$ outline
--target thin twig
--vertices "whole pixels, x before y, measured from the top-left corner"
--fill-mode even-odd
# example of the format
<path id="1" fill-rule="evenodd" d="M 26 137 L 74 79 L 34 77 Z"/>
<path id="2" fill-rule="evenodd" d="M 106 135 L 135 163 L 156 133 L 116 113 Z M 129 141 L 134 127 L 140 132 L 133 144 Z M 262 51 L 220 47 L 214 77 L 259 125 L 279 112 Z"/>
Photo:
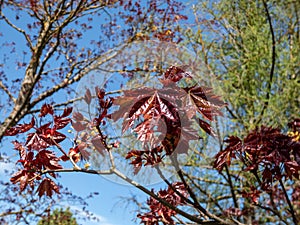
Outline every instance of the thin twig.
<path id="1" fill-rule="evenodd" d="M 13 102 L 14 103 L 16 103 L 16 100 L 10 92 L 6 86 L 5 88 L 5 86 L 0 79 L 0 89 L 1 87 L 4 91 L 9 97 Z"/>
<path id="2" fill-rule="evenodd" d="M 294 209 L 292 204 L 290 200 L 284 185 L 282 181 L 282 179 L 279 179 L 280 186 L 282 187 L 286 200 L 289 206 L 290 210 L 289 210 L 292 216 L 294 224 L 296 225 L 298 224 Z"/>
<path id="3" fill-rule="evenodd" d="M 1 16 L 8 25 L 14 29 L 22 34 L 23 34 L 23 35 L 25 38 L 29 46 L 31 51 L 32 51 L 33 53 L 34 49 L 32 45 L 32 43 L 29 37 L 24 30 L 18 27 L 11 22 L 10 21 L 1 11 L 0 17 Z"/>
<path id="4" fill-rule="evenodd" d="M 265 0 L 262 0 L 266 14 L 270 29 L 272 40 L 272 61 L 269 78 L 269 81 L 267 89 L 266 99 L 264 103 L 263 108 L 260 114 L 258 119 L 253 123 L 256 125 L 258 125 L 261 121 L 264 113 L 267 108 L 269 103 L 271 90 L 274 73 L 276 60 L 276 44 L 274 31 L 271 18 L 269 11 L 268 6 Z"/>

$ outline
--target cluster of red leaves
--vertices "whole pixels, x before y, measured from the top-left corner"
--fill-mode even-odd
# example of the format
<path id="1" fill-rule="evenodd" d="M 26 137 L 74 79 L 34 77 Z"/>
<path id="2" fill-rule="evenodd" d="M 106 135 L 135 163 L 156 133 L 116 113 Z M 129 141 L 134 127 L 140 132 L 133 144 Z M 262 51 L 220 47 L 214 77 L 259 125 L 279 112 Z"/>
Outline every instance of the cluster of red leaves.
<path id="1" fill-rule="evenodd" d="M 160 146 L 157 147 L 150 150 L 132 150 L 126 154 L 126 159 L 134 158 L 131 162 L 130 164 L 132 164 L 134 168 L 134 174 L 136 175 L 140 170 L 143 164 L 144 161 L 145 165 L 144 163 L 145 166 L 150 165 L 154 165 L 161 162 L 163 157 L 162 154 L 163 150 L 164 149 Z"/>
<path id="2" fill-rule="evenodd" d="M 146 225 L 158 225 L 160 221 L 164 224 L 168 224 L 170 225 L 175 224 L 175 223 L 172 217 L 176 215 L 177 213 L 173 210 L 164 205 L 157 200 L 152 197 L 150 197 L 147 201 L 147 205 L 149 206 L 150 210 L 151 211 L 143 214 L 138 214 L 137 217 L 141 219 L 141 223 L 145 224 Z M 188 194 L 185 187 L 183 183 L 179 182 L 177 182 L 172 184 L 172 187 L 168 187 L 166 190 L 162 190 L 158 191 L 157 195 L 159 198 L 164 200 L 172 205 L 176 207 L 180 205 L 184 205 L 185 204 L 185 200 L 184 199 L 188 197 Z"/>
<path id="3" fill-rule="evenodd" d="M 80 135 L 81 142 L 74 150 L 74 154 L 80 154 L 84 159 L 89 160 L 90 153 L 85 149 L 90 148 L 95 148 L 102 156 L 107 149 L 106 142 L 106 136 L 102 135 L 97 129 L 96 135 L 92 135 L 94 128 L 99 128 L 100 125 L 106 125 L 105 118 L 110 118 L 110 114 L 108 114 L 108 109 L 112 106 L 113 102 L 113 98 L 105 98 L 105 91 L 96 87 L 95 90 L 97 102 L 98 110 L 97 117 L 91 121 L 85 117 L 82 113 L 78 112 L 73 112 L 73 118 L 72 125 L 75 131 L 79 133 L 82 132 L 82 135 Z M 88 88 L 84 96 L 84 100 L 87 104 L 89 108 L 92 104 L 93 97 L 90 90 Z"/>
<path id="4" fill-rule="evenodd" d="M 50 178 L 42 176 L 41 172 L 45 170 L 55 170 L 63 168 L 59 163 L 63 158 L 56 156 L 55 152 L 46 149 L 55 146 L 57 147 L 66 137 L 64 134 L 58 131 L 67 126 L 72 121 L 68 116 L 72 113 L 72 108 L 66 108 L 62 115 L 55 115 L 52 106 L 48 104 L 44 104 L 41 109 L 39 116 L 41 125 L 37 127 L 35 118 L 32 118 L 31 123 L 17 125 L 7 130 L 6 136 L 14 136 L 21 133 L 24 133 L 34 128 L 34 132 L 27 133 L 26 143 L 23 144 L 17 141 L 13 142 L 15 149 L 19 151 L 20 159 L 18 162 L 22 165 L 23 169 L 18 171 L 12 176 L 11 181 L 13 183 L 20 183 L 20 190 L 23 191 L 28 185 L 34 188 L 35 182 L 42 180 L 37 190 L 39 196 L 46 195 L 51 197 L 53 191 L 59 194 L 59 188 Z M 41 119 L 47 115 L 50 115 L 51 121 L 43 124 Z M 55 173 L 50 173 L 51 176 L 55 178 Z"/>
<path id="5" fill-rule="evenodd" d="M 137 133 L 137 139 L 142 142 L 145 149 L 141 150 L 133 150 L 129 152 L 126 157 L 127 159 L 131 158 L 135 169 L 133 173 L 138 173 L 142 165 L 154 165 L 162 161 L 164 155 L 171 155 L 174 151 L 178 149 L 177 153 L 187 153 L 190 140 L 200 139 L 197 135 L 197 131 L 191 128 L 192 120 L 196 118 L 196 114 L 199 113 L 206 119 L 210 121 L 216 116 L 222 115 L 220 109 L 224 104 L 219 97 L 212 94 L 212 90 L 208 88 L 200 87 L 195 83 L 189 86 L 181 87 L 179 83 L 185 79 L 192 79 L 191 74 L 182 67 L 171 66 L 164 74 L 163 79 L 160 80 L 164 87 L 158 90 L 151 88 L 143 88 L 132 90 L 124 91 L 124 95 L 119 97 L 114 100 L 114 104 L 120 106 L 118 110 L 112 114 L 112 119 L 116 121 L 119 119 L 124 118 L 122 133 L 130 128 L 133 132 Z M 210 135 L 215 135 L 209 123 L 199 118 L 199 124 L 202 129 Z M 156 133 L 164 134 L 164 137 L 155 137 Z M 162 126 L 162 121 L 165 126 Z"/>
<path id="6" fill-rule="evenodd" d="M 295 141 L 294 137 L 281 133 L 279 129 L 263 126 L 259 129 L 253 130 L 242 141 L 240 138 L 232 136 L 226 141 L 228 144 L 225 150 L 218 153 L 215 157 L 214 167 L 221 172 L 225 165 L 230 166 L 232 158 L 238 157 L 244 164 L 246 166 L 245 171 L 250 171 L 257 174 L 260 170 L 262 177 L 262 184 L 261 186 L 263 190 L 268 190 L 271 186 L 271 185 L 275 180 L 279 180 L 283 178 L 287 178 L 291 180 L 294 178 L 299 179 L 300 161 L 300 141 Z M 296 119 L 292 124 L 296 130 L 295 124 L 299 128 L 299 124 Z"/>

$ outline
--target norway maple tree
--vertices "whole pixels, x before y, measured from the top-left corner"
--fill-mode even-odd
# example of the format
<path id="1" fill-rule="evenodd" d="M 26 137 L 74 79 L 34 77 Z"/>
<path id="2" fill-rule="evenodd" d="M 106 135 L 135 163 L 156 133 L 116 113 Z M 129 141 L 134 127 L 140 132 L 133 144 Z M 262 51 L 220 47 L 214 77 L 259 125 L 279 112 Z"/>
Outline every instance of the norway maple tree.
<path id="1" fill-rule="evenodd" d="M 257 88 L 256 83 L 246 85 L 242 82 L 243 87 L 250 87 L 249 93 L 242 88 L 252 105 L 250 110 L 244 108 L 243 102 L 233 101 L 228 93 L 224 93 L 224 101 L 212 89 L 197 83 L 192 65 L 170 65 L 166 68 L 155 63 L 142 67 L 136 62 L 135 68 L 110 71 L 131 82 L 139 73 L 158 80 L 160 87 L 137 87 L 115 93 L 102 87 L 86 88 L 82 97 L 57 103 L 48 99 L 65 90 L 72 92 L 72 85 L 90 72 L 112 59 L 115 55 L 106 53 L 112 47 L 119 47 L 119 43 L 153 39 L 173 43 L 189 43 L 195 30 L 191 29 L 183 37 L 180 27 L 173 24 L 187 18 L 182 12 L 182 4 L 174 1 L 142 3 L 138 1 L 61 1 L 4 1 L 1 10 L 2 20 L 23 36 L 31 55 L 28 62 L 17 63 L 24 74 L 23 79 L 9 80 L 4 68 L 0 85 L 10 101 L 11 111 L 6 113 L 1 125 L 0 137 L 14 137 L 13 144 L 19 155 L 19 171 L 12 175 L 11 182 L 18 185 L 20 192 L 34 189 L 39 197 L 52 197 L 61 192 L 56 180 L 57 174 L 64 172 L 77 172 L 107 175 L 113 175 L 146 193 L 150 197 L 137 215 L 140 222 L 146 225 L 167 224 L 299 224 L 299 219 L 300 119 L 294 116 L 297 100 L 290 111 L 289 123 L 282 129 L 269 126 L 279 124 L 266 121 L 266 116 L 273 111 L 269 106 L 273 96 L 272 83 L 276 66 L 276 41 L 273 27 L 271 3 L 265 2 L 257 3 L 257 9 L 251 16 L 235 15 L 227 21 L 214 17 L 217 12 L 223 13 L 228 4 L 215 6 L 211 11 L 208 5 L 202 5 L 213 19 L 196 20 L 199 26 L 197 37 L 204 55 L 204 64 L 210 72 L 231 72 L 236 65 L 225 65 L 227 59 L 239 58 L 229 54 L 236 49 L 245 59 L 251 55 L 243 41 L 251 42 L 251 37 L 240 26 L 259 28 L 251 24 L 253 16 L 270 32 L 265 41 L 267 54 L 270 58 L 268 82 Z M 120 170 L 116 164 L 116 155 L 123 159 L 132 170 L 133 176 L 138 175 L 143 168 L 153 168 L 165 183 L 167 187 L 161 190 L 150 190 Z M 221 67 L 212 61 L 213 56 L 201 34 L 202 24 L 213 30 L 223 32 L 231 38 L 218 40 L 209 46 L 225 45 L 221 53 L 215 51 L 217 61 L 223 63 Z M 142 148 L 137 148 L 134 144 L 124 151 L 122 139 L 114 138 L 107 127 L 111 121 L 117 123 L 121 121 L 121 133 L 131 132 L 141 144 Z M 89 48 L 80 41 L 89 30 L 93 31 L 92 22 L 97 16 L 109 19 L 101 25 L 99 41 L 91 40 Z M 235 126 L 237 130 L 245 129 L 241 134 L 229 131 L 226 139 L 222 140 L 222 131 L 218 126 L 226 109 L 232 121 L 226 121 L 225 126 Z M 104 169 L 89 168 L 94 156 L 106 158 L 108 166 Z M 243 12 L 251 3 L 243 2 L 231 4 L 233 12 Z M 75 111 L 69 104 L 79 100 L 87 106 L 87 112 Z M 35 22 L 22 27 L 22 23 L 16 25 L 22 16 L 34 18 Z M 175 175 L 172 179 L 166 176 L 161 168 L 166 165 L 174 169 Z M 219 149 L 207 144 L 210 137 L 218 141 Z M 251 103 L 254 88 L 258 90 L 258 103 Z M 246 59 L 247 71 L 253 72 L 257 77 L 261 69 L 255 72 Z M 229 77 L 217 77 L 224 82 L 223 88 L 227 90 Z M 213 149 L 213 158 L 206 155 L 202 148 Z M 16 93 L 14 86 L 8 86 L 9 82 L 20 83 Z M 66 128 L 70 128 L 75 135 L 70 139 Z M 237 34 L 232 34 L 230 24 L 235 25 Z M 233 87 L 233 93 L 238 93 L 240 89 Z M 55 61 L 59 62 L 57 68 L 51 64 Z M 14 43 L 7 43 L 8 47 L 14 48 Z M 187 155 L 185 163 L 179 160 Z M 243 122 L 247 117 L 251 122 Z M 296 57 L 292 50 L 291 57 Z M 300 82 L 294 78 L 292 82 Z M 116 11 L 119 16 L 114 18 Z"/>

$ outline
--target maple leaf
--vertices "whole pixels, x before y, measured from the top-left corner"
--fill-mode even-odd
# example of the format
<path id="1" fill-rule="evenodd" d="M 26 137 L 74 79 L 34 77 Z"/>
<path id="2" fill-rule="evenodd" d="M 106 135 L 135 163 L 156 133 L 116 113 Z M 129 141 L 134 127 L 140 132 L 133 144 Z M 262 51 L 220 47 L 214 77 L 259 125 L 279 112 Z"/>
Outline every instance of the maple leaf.
<path id="1" fill-rule="evenodd" d="M 20 170 L 18 171 L 12 175 L 11 179 L 9 180 L 14 184 L 16 183 L 19 182 L 20 178 L 21 177 L 25 175 L 25 170 Z"/>
<path id="2" fill-rule="evenodd" d="M 43 117 L 47 115 L 48 114 L 53 115 L 54 113 L 53 107 L 52 106 L 48 104 L 45 104 L 41 107 L 39 117 Z"/>
<path id="3" fill-rule="evenodd" d="M 164 156 L 155 150 L 164 148 L 166 155 L 171 155 L 175 149 L 178 149 L 177 153 L 187 153 L 190 140 L 196 140 L 200 138 L 192 127 L 192 121 L 189 121 L 198 111 L 211 120 L 214 115 L 222 115 L 219 110 L 224 104 L 219 97 L 212 94 L 210 89 L 203 90 L 202 88 L 196 87 L 193 83 L 192 87 L 186 85 L 184 89 L 176 86 L 176 83 L 186 78 L 192 78 L 190 73 L 185 72 L 184 68 L 173 66 L 168 69 L 164 74 L 164 78 L 160 80 L 164 87 L 159 90 L 146 87 L 133 90 L 128 90 L 124 91 L 124 95 L 119 97 L 114 100 L 114 104 L 120 106 L 118 110 L 113 113 L 110 117 L 115 121 L 123 117 L 122 133 L 129 129 L 137 134 L 137 139 L 142 142 L 143 146 L 148 150 L 139 155 L 135 155 L 135 159 L 131 163 L 135 166 L 135 171 L 139 171 L 142 165 L 153 165 L 160 162 Z M 203 120 L 199 120 L 199 126 L 211 135 L 215 135 L 210 125 Z M 206 97 L 210 97 L 212 101 L 208 100 Z M 189 107 L 193 107 L 191 112 Z M 190 99 L 190 102 L 185 101 Z"/>
<path id="4" fill-rule="evenodd" d="M 66 135 L 63 135 L 65 134 L 59 132 L 54 129 L 47 129 L 44 134 L 47 139 L 46 138 L 47 143 L 49 143 L 51 145 L 56 145 L 58 143 L 62 142 L 64 139 L 65 141 Z"/>
<path id="5" fill-rule="evenodd" d="M 72 121 L 72 127 L 78 132 L 82 131 L 86 129 L 88 124 L 87 123 L 78 121 L 79 122 L 75 121 L 76 122 Z"/>
<path id="6" fill-rule="evenodd" d="M 18 160 L 23 162 L 24 168 L 23 170 L 20 170 L 13 174 L 10 180 L 13 184 L 20 183 L 20 191 L 22 191 L 26 188 L 28 184 L 32 184 L 34 178 L 35 179 L 39 179 L 40 177 L 39 175 L 34 172 L 34 167 L 32 163 L 32 160 L 33 154 L 30 154 L 30 156 L 26 156 L 26 159 L 22 160 Z"/>
<path id="7" fill-rule="evenodd" d="M 69 116 L 72 112 L 73 108 L 72 107 L 69 107 L 65 108 L 62 115 L 58 117 L 65 117 Z"/>
<path id="8" fill-rule="evenodd" d="M 229 143 L 227 147 L 224 150 L 219 152 L 215 157 L 214 168 L 216 168 L 220 173 L 225 166 L 225 165 L 230 166 L 232 157 L 233 158 L 235 158 L 236 154 L 237 153 L 235 152 L 240 150 L 242 146 L 242 142 L 239 138 L 234 136 L 230 136 L 225 142 Z"/>
<path id="9" fill-rule="evenodd" d="M 286 161 L 288 162 L 284 162 L 285 170 L 288 178 L 292 179 L 292 175 L 293 176 L 297 179 L 299 179 L 299 177 L 300 165 L 295 161 Z"/>
<path id="10" fill-rule="evenodd" d="M 66 108 L 65 107 L 63 114 L 59 116 L 54 115 L 54 125 L 53 129 L 56 130 L 62 129 L 63 128 L 68 125 L 71 121 L 71 119 L 66 117 L 69 116 L 71 114 L 72 110 L 72 108 L 70 107 Z"/>
<path id="11" fill-rule="evenodd" d="M 54 116 L 54 125 L 53 129 L 58 130 L 63 128 L 68 125 L 71 121 L 71 119 L 70 118 L 66 118 L 58 116 Z"/>
<path id="12" fill-rule="evenodd" d="M 130 159 L 133 158 L 130 163 L 131 164 L 133 165 L 134 169 L 134 175 L 136 175 L 140 170 L 143 164 L 146 166 L 149 165 L 154 165 L 161 162 L 163 157 L 161 154 L 162 154 L 162 146 L 158 146 L 150 150 L 132 150 L 128 152 L 127 151 L 126 159 Z"/>
<path id="13" fill-rule="evenodd" d="M 174 121 L 179 117 L 175 115 L 176 111 L 175 107 L 172 108 L 171 104 L 166 100 L 159 95 L 161 94 L 152 89 L 144 88 L 142 90 L 136 91 L 127 91 L 124 96 L 117 98 L 114 103 L 116 104 L 120 104 L 120 108 L 117 112 L 113 113 L 112 118 L 116 120 L 122 117 L 126 110 L 125 117 L 123 123 L 122 130 L 123 134 L 127 129 L 134 127 L 136 121 L 144 119 L 144 121 L 139 124 L 135 130 L 138 134 L 138 138 L 142 141 L 148 141 L 146 137 L 153 133 L 153 128 L 157 126 L 159 120 L 163 118 Z M 148 93 L 147 96 L 140 93 Z M 135 103 L 131 104 L 134 99 Z"/>
<path id="14" fill-rule="evenodd" d="M 78 122 L 83 121 L 84 120 L 84 116 L 79 112 L 74 112 L 73 115 L 74 120 Z"/>
<path id="15" fill-rule="evenodd" d="M 176 224 L 173 222 L 175 222 L 172 217 L 176 215 L 177 213 L 173 210 L 165 206 L 157 200 L 151 197 L 147 200 L 147 203 L 151 211 L 143 214 L 138 214 L 137 217 L 142 220 L 140 221 L 145 224 L 158 225 L 160 221 L 164 223 L 162 224 Z M 172 187 L 168 187 L 166 190 L 162 190 L 158 191 L 156 195 L 160 198 L 175 206 L 175 207 L 179 205 L 185 205 L 186 203 L 184 198 L 188 198 L 188 193 L 183 183 L 179 182 L 172 183 Z M 178 191 L 181 195 L 182 196 L 177 195 Z"/>
<path id="16" fill-rule="evenodd" d="M 26 155 L 26 150 L 24 146 L 20 143 L 18 141 L 14 141 L 12 142 L 14 145 L 14 149 L 19 151 L 20 159 L 25 159 Z"/>
<path id="17" fill-rule="evenodd" d="M 36 155 L 34 162 L 36 166 L 40 169 L 44 168 L 47 169 L 51 170 L 62 169 L 62 166 L 58 164 L 59 159 L 58 159 L 54 153 L 48 150 L 40 150 Z"/>
<path id="18" fill-rule="evenodd" d="M 44 140 L 43 136 L 42 136 L 37 133 L 29 133 L 27 136 L 26 144 L 26 148 L 27 146 L 29 150 L 30 149 L 38 150 L 47 148 L 49 145 L 49 143 Z"/>
<path id="19" fill-rule="evenodd" d="M 164 78 L 165 80 L 169 80 L 173 82 L 177 82 L 181 80 L 184 77 L 190 77 L 191 79 L 191 75 L 184 70 L 188 67 L 186 66 L 181 67 L 175 66 L 170 66 L 166 71 L 164 74 Z"/>
<path id="20" fill-rule="evenodd" d="M 167 102 L 173 103 L 177 106 L 176 102 L 186 94 L 182 89 L 175 90 L 171 88 L 167 88 L 162 90 L 156 90 L 152 88 L 145 87 L 133 90 L 125 90 L 123 96 L 119 96 L 118 98 L 114 99 L 114 105 L 119 105 L 120 109 L 114 112 L 111 117 L 115 121 L 116 121 L 122 118 L 129 118 L 133 116 L 133 114 L 142 116 L 139 112 L 146 110 L 144 109 L 140 109 L 144 104 L 147 105 L 147 101 L 149 100 L 148 104 L 151 103 L 151 100 L 155 101 L 155 94 L 162 99 L 164 99 L 164 104 Z M 151 109 L 152 107 L 148 108 Z M 157 106 L 157 104 L 154 105 Z"/>
<path id="21" fill-rule="evenodd" d="M 256 190 L 258 189 L 253 186 L 251 186 L 250 191 L 246 192 L 247 191 L 242 191 L 241 193 L 244 198 L 250 198 L 253 203 L 258 204 L 259 199 L 261 192 L 262 191 Z"/>
<path id="22" fill-rule="evenodd" d="M 216 137 L 216 135 L 210 124 L 209 124 L 203 120 L 199 119 L 198 122 L 199 120 L 199 124 L 202 129 L 208 134 L 214 137 Z"/>
<path id="23" fill-rule="evenodd" d="M 35 123 L 35 121 L 34 117 L 32 117 L 31 122 L 27 124 L 19 124 L 16 126 L 9 129 L 5 132 L 5 136 L 15 136 L 17 134 L 24 133 L 28 131 L 29 130 L 34 127 Z"/>
<path id="24" fill-rule="evenodd" d="M 84 101 L 89 105 L 91 102 L 92 97 L 90 89 L 86 89 L 86 92 L 84 96 Z"/>
<path id="25" fill-rule="evenodd" d="M 145 153 L 145 151 L 134 150 L 130 150 L 132 151 L 127 152 L 127 154 L 125 158 L 128 159 L 133 158 L 131 157 L 135 158 L 131 161 L 130 165 L 131 163 L 134 167 L 134 175 L 138 174 L 138 173 L 140 170 L 142 166 L 143 162 L 143 156 Z"/>
<path id="26" fill-rule="evenodd" d="M 201 87 L 195 86 L 191 88 L 185 88 L 185 90 L 188 94 L 184 102 L 185 102 L 186 111 L 189 112 L 188 117 L 191 118 L 195 116 L 197 112 L 201 113 L 205 118 L 212 121 L 214 116 L 221 116 L 223 115 L 221 111 L 220 110 L 225 104 L 220 98 L 220 97 L 213 94 L 211 88 Z"/>
<path id="27" fill-rule="evenodd" d="M 98 88 L 100 87 L 95 87 L 95 91 L 99 100 L 104 99 L 105 95 L 105 90 L 103 89 Z"/>
<path id="28" fill-rule="evenodd" d="M 36 133 L 29 133 L 27 136 L 26 146 L 30 149 L 40 150 L 43 149 L 47 148 L 48 146 L 55 145 L 58 143 L 62 142 L 66 137 L 65 135 L 59 132 L 54 128 L 50 128 L 48 127 L 52 124 L 49 122 L 36 129 Z"/>
<path id="29" fill-rule="evenodd" d="M 95 137 L 91 140 L 91 142 L 98 152 L 103 156 L 104 156 L 104 152 L 106 149 L 102 142 L 103 142 L 102 138 L 99 136 Z"/>
<path id="30" fill-rule="evenodd" d="M 59 194 L 59 188 L 54 182 L 54 181 L 49 178 L 44 178 L 40 185 L 39 186 L 37 190 L 38 194 L 39 197 L 43 197 L 41 196 L 45 195 L 51 198 L 54 191 L 55 192 L 58 194 Z"/>

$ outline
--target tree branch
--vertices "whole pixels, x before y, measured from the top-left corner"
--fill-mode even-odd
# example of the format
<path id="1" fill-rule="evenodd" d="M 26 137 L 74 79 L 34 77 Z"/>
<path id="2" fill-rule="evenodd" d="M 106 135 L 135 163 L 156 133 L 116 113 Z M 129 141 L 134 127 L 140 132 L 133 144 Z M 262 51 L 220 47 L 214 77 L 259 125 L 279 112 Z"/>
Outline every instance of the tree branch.
<path id="1" fill-rule="evenodd" d="M 0 15 L 8 25 L 20 33 L 24 36 L 30 48 L 31 52 L 35 51 L 34 50 L 32 43 L 29 37 L 24 30 L 18 27 L 12 23 L 10 21 L 2 12 L 1 10 Z"/>
<path id="2" fill-rule="evenodd" d="M 257 126 L 261 121 L 266 109 L 267 109 L 269 103 L 271 90 L 274 73 L 276 60 L 276 44 L 274 31 L 272 23 L 272 20 L 269 11 L 268 6 L 265 0 L 262 0 L 266 14 L 267 19 L 269 24 L 271 34 L 272 42 L 272 60 L 270 72 L 268 85 L 267 90 L 266 99 L 264 103 L 263 108 L 258 118 L 254 123 Z"/>
<path id="3" fill-rule="evenodd" d="M 282 179 L 279 179 L 280 186 L 282 187 L 286 200 L 290 209 L 291 210 L 289 210 L 292 216 L 294 224 L 297 225 L 298 223 L 295 213 L 293 206 L 290 200 L 284 185 L 282 181 Z"/>
<path id="4" fill-rule="evenodd" d="M 0 79 L 0 89 L 1 87 L 4 91 L 9 97 L 13 102 L 14 103 L 16 103 L 16 100 L 10 92 L 6 86 L 5 88 L 5 86 Z"/>

